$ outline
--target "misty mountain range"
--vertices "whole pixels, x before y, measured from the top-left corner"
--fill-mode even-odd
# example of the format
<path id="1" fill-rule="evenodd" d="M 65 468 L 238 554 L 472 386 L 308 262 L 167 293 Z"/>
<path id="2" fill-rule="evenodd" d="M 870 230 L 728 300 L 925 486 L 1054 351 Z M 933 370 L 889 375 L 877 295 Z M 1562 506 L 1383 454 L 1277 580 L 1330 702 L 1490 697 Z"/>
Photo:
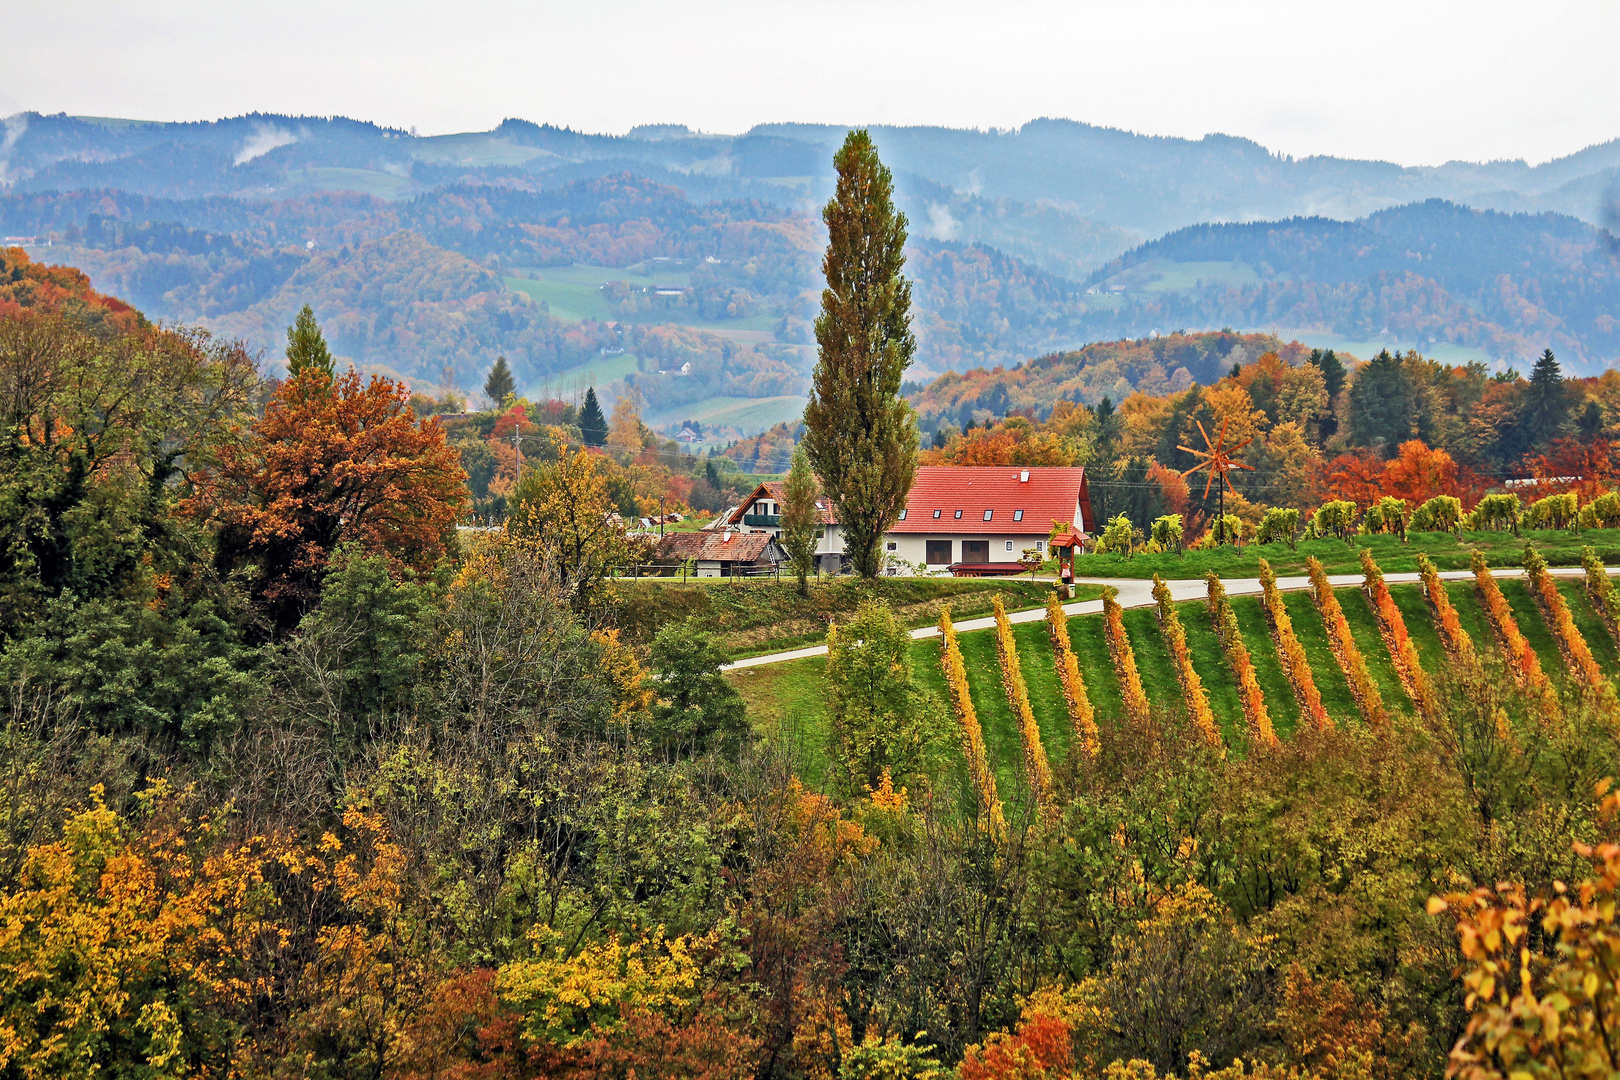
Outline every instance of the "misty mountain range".
<path id="1" fill-rule="evenodd" d="M 805 346 L 818 295 L 819 209 L 832 190 L 831 158 L 844 127 L 773 123 L 730 137 L 659 124 L 608 137 L 510 119 L 489 132 L 427 137 L 349 119 L 256 115 L 184 125 L 21 113 L 0 125 L 0 235 L 31 240 L 34 257 L 73 264 L 155 317 L 202 322 L 273 352 L 292 311 L 310 301 L 346 356 L 428 383 L 453 378 L 465 388 L 500 350 L 532 385 L 619 352 L 626 329 L 664 324 L 689 327 L 688 346 L 714 358 L 685 396 L 739 398 L 738 385 L 759 385 L 776 398 L 798 393 L 813 357 Z M 883 127 L 872 129 L 912 228 L 911 270 L 918 283 L 919 377 L 974 365 L 1004 364 L 1110 337 L 1232 326 L 1369 346 L 1385 344 L 1519 364 L 1550 344 L 1576 370 L 1599 370 L 1620 354 L 1620 291 L 1609 234 L 1620 176 L 1620 139 L 1533 167 L 1521 161 L 1411 168 L 1376 161 L 1278 156 L 1247 139 L 1215 134 L 1196 140 L 1144 136 L 1062 120 L 1037 120 L 1009 132 Z M 661 368 L 643 356 L 614 368 L 615 378 L 654 377 Z"/>

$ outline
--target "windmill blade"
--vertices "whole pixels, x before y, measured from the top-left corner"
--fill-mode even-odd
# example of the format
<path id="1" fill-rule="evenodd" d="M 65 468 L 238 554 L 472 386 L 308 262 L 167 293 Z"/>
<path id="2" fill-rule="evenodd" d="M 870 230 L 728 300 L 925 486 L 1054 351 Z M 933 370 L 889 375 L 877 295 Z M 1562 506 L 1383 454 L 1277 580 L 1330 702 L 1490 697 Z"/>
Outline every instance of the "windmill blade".
<path id="1" fill-rule="evenodd" d="M 1178 446 L 1179 449 L 1193 455 L 1205 458 L 1209 458 L 1213 455 L 1205 451 L 1198 450 L 1184 446 Z"/>
<path id="2" fill-rule="evenodd" d="M 1255 472 L 1256 467 L 1240 462 L 1233 461 L 1229 464 L 1233 467 Z"/>
<path id="3" fill-rule="evenodd" d="M 1226 434 L 1229 417 L 1223 417 L 1219 437 L 1219 445 L 1224 447 L 1224 441 Z"/>
<path id="4" fill-rule="evenodd" d="M 1249 445 L 1254 441 L 1254 437 L 1251 437 L 1242 443 L 1230 448 L 1227 452 L 1233 454 Z"/>
<path id="5" fill-rule="evenodd" d="M 1210 438 L 1201 421 L 1195 418 L 1195 423 L 1200 431 L 1206 442 L 1206 444 L 1211 450 L 1215 450 L 1215 443 Z"/>
<path id="6" fill-rule="evenodd" d="M 1202 498 L 1207 500 L 1213 483 L 1217 475 L 1217 470 L 1212 468 L 1209 473 L 1209 478 L 1206 484 L 1206 488 Z"/>

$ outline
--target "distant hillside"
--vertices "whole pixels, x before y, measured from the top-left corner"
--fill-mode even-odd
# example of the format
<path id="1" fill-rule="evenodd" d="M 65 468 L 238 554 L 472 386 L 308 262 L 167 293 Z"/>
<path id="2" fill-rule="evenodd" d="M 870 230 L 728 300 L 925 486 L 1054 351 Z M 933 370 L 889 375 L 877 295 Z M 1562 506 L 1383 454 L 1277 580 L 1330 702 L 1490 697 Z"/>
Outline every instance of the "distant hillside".
<path id="1" fill-rule="evenodd" d="M 73 264 L 156 319 L 206 323 L 275 355 L 291 312 L 309 301 L 349 357 L 417 380 L 475 389 L 496 354 L 507 355 L 525 388 L 627 381 L 663 399 L 656 409 L 751 434 L 785 417 L 811 369 L 823 230 L 818 211 L 832 189 L 831 153 L 846 129 L 832 125 L 765 125 L 741 136 L 710 136 L 669 124 L 606 137 L 510 119 L 491 131 L 430 137 L 339 118 L 252 115 L 198 124 L 161 124 L 25 114 L 10 119 L 0 163 L 0 236 L 22 238 L 38 261 Z M 1382 162 L 1285 158 L 1237 137 L 1157 138 L 1044 119 L 1011 131 L 873 128 L 909 223 L 918 353 L 911 381 L 1075 351 L 1090 343 L 1232 327 L 1364 352 L 1413 346 L 1450 363 L 1480 358 L 1523 367 L 1550 344 L 1574 372 L 1598 370 L 1618 355 L 1615 279 L 1605 222 L 1620 161 L 1620 141 L 1534 167 L 1516 161 L 1410 170 Z M 1131 387 L 1143 373 L 1093 374 L 1081 389 Z"/>
<path id="2" fill-rule="evenodd" d="M 1159 337 L 1098 342 L 1077 350 L 1049 354 L 1011 368 L 980 368 L 945 374 L 909 395 L 926 428 L 1001 417 L 1026 410 L 1043 418 L 1058 399 L 1095 405 L 1107 395 L 1116 405 L 1138 389 L 1156 396 L 1214 382 L 1226 375 L 1234 364 L 1247 363 L 1268 352 L 1279 352 L 1292 361 L 1301 348 L 1266 334 L 1242 334 L 1223 332 L 1176 333 Z"/>
<path id="3" fill-rule="evenodd" d="M 1121 328 L 1140 332 L 1150 326 L 1228 324 L 1242 326 L 1315 327 L 1358 339 L 1384 338 L 1429 347 L 1439 343 L 1466 345 L 1521 364 L 1550 346 L 1578 370 L 1599 370 L 1620 355 L 1620 271 L 1612 236 L 1581 221 L 1555 213 L 1517 214 L 1472 210 L 1433 199 L 1345 222 L 1316 217 L 1277 222 L 1191 226 L 1139 247 L 1095 272 L 1089 280 L 1091 294 L 1118 300 L 1115 317 Z"/>

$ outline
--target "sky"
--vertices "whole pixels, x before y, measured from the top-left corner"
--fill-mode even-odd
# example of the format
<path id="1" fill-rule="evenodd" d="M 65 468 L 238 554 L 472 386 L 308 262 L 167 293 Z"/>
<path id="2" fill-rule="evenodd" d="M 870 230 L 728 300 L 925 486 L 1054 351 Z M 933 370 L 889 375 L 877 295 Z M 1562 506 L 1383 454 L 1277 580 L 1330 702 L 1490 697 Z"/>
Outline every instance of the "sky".
<path id="1" fill-rule="evenodd" d="M 1280 153 L 1383 159 L 1406 165 L 1519 158 L 1536 163 L 1620 136 L 1620 68 L 1612 54 L 1620 33 L 1620 3 L 1547 0 L 1238 2 L 1161 0 L 952 2 L 948 0 L 663 0 L 486 0 L 0 0 L 0 117 L 24 110 L 156 120 L 213 119 L 252 111 L 347 116 L 432 134 L 488 129 L 508 116 L 614 134 L 641 123 L 682 123 L 705 131 L 735 133 L 761 122 L 792 121 L 1011 128 L 1040 116 L 1061 117 L 1149 134 L 1197 137 L 1212 131 L 1249 137 Z"/>

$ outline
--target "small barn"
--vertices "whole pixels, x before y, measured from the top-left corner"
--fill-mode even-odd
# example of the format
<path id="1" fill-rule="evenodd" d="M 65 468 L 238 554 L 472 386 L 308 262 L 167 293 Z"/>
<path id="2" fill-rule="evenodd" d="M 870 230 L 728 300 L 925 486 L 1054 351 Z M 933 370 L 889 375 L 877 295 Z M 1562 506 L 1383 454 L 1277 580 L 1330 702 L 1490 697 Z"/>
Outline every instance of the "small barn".
<path id="1" fill-rule="evenodd" d="M 742 532 L 723 529 L 714 531 L 676 532 L 667 534 L 659 540 L 655 550 L 659 562 L 675 564 L 694 562 L 697 577 L 727 577 L 773 570 L 787 561 L 787 555 L 770 532 Z"/>

